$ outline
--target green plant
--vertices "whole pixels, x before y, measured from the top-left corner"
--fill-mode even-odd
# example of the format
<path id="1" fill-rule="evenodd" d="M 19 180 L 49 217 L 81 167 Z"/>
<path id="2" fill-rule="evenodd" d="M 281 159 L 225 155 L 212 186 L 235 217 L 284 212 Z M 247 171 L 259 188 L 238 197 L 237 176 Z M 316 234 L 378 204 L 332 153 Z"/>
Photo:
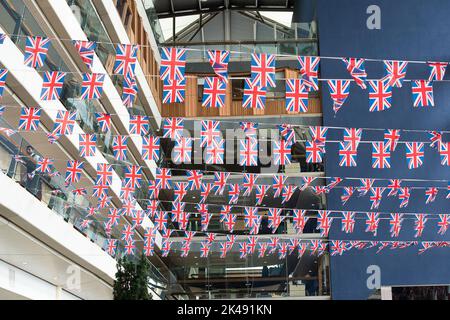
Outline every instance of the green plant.
<path id="1" fill-rule="evenodd" d="M 126 256 L 118 260 L 116 277 L 113 290 L 114 300 L 151 300 L 153 296 L 149 293 L 148 286 L 150 275 L 150 266 L 145 256 L 141 256 L 137 261 L 133 261 Z"/>

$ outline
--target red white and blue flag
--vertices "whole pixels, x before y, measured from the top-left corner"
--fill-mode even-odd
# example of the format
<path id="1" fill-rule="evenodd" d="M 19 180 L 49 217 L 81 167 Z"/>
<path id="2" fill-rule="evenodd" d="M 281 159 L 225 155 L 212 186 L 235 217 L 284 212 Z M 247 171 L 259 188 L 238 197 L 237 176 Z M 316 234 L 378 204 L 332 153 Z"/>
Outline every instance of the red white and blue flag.
<path id="1" fill-rule="evenodd" d="M 333 110 L 336 114 L 337 113 L 345 102 L 349 95 L 349 91 L 351 82 L 350 80 L 337 80 L 331 79 L 333 80 L 327 80 L 327 82 L 329 89 L 331 98 L 333 101 Z"/>
<path id="2" fill-rule="evenodd" d="M 160 189 L 170 189 L 171 187 L 170 183 L 172 175 L 171 174 L 171 170 L 167 168 L 156 168 L 156 178 L 155 176 L 156 186 Z"/>
<path id="3" fill-rule="evenodd" d="M 441 165 L 446 166 L 450 166 L 450 142 L 446 141 L 448 142 L 441 142 L 439 151 L 441 159 Z"/>
<path id="4" fill-rule="evenodd" d="M 231 204 L 236 204 L 238 201 L 240 193 L 240 185 L 238 184 L 229 184 L 228 187 L 228 203 Z"/>
<path id="5" fill-rule="evenodd" d="M 274 191 L 274 197 L 278 197 L 281 195 L 283 188 L 285 185 L 287 181 L 287 177 L 283 175 L 275 175 L 274 174 L 273 179 L 272 187 Z"/>
<path id="6" fill-rule="evenodd" d="M 332 219 L 329 215 L 329 212 L 326 210 L 320 210 L 318 211 L 317 224 L 317 229 L 319 229 L 322 237 L 328 237 L 329 232 L 331 227 Z"/>
<path id="7" fill-rule="evenodd" d="M 57 116 L 55 120 L 55 122 L 52 133 L 58 135 L 68 135 L 72 134 L 73 130 L 76 120 L 77 115 L 77 111 L 73 111 L 73 112 L 62 110 L 58 110 Z"/>
<path id="8" fill-rule="evenodd" d="M 356 151 L 358 147 L 361 140 L 362 133 L 362 129 L 358 128 L 344 128 L 344 134 L 343 138 L 344 142 L 346 142 L 350 144 L 351 149 Z"/>
<path id="9" fill-rule="evenodd" d="M 438 216 L 439 220 L 437 224 L 439 228 L 438 233 L 439 235 L 443 235 L 447 232 L 448 228 L 450 225 L 450 214 L 439 214 Z"/>
<path id="10" fill-rule="evenodd" d="M 105 75 L 97 73 L 90 74 L 88 73 L 84 73 L 83 76 L 81 91 L 81 99 L 87 100 L 100 99 L 102 95 L 103 91 L 103 86 Z"/>
<path id="11" fill-rule="evenodd" d="M 382 142 L 372 142 L 372 167 L 375 168 L 382 169 L 389 168 L 391 167 L 390 158 L 390 151 L 389 147 L 386 143 Z"/>
<path id="12" fill-rule="evenodd" d="M 188 138 L 182 137 L 179 139 L 175 140 L 175 144 L 173 149 L 172 150 L 172 159 L 173 163 L 178 164 L 184 163 L 187 164 L 191 164 L 192 144 L 193 138 Z"/>
<path id="13" fill-rule="evenodd" d="M 351 212 L 342 212 L 341 228 L 342 232 L 349 233 L 353 233 L 355 224 L 355 213 Z"/>
<path id="14" fill-rule="evenodd" d="M 116 54 L 114 68 L 114 73 L 122 75 L 126 77 L 134 77 L 137 58 L 138 45 L 124 44 L 118 44 L 116 47 Z"/>
<path id="15" fill-rule="evenodd" d="M 185 78 L 186 53 L 186 49 L 179 49 L 173 47 L 169 48 L 161 48 L 161 57 L 160 76 L 161 80 L 181 80 Z"/>
<path id="16" fill-rule="evenodd" d="M 375 209 L 379 209 L 378 208 L 381 202 L 383 193 L 384 192 L 386 188 L 384 187 L 374 187 L 370 189 L 371 193 L 369 199 L 371 203 L 371 210 Z"/>
<path id="17" fill-rule="evenodd" d="M 363 89 L 366 89 L 367 87 L 365 83 L 367 76 L 367 74 L 365 70 L 365 60 L 361 58 L 344 58 L 341 60 L 345 63 L 347 70 L 353 78 L 357 85 Z"/>
<path id="18" fill-rule="evenodd" d="M 343 194 L 341 195 L 341 199 L 342 205 L 345 205 L 354 193 L 355 189 L 355 188 L 350 186 L 348 187 L 343 187 Z"/>
<path id="19" fill-rule="evenodd" d="M 225 139 L 219 139 L 214 143 L 210 145 L 207 145 L 206 150 L 206 154 L 205 163 L 208 164 L 223 164 L 224 162 L 224 156 L 225 148 L 224 150 L 225 143 Z"/>
<path id="20" fill-rule="evenodd" d="M 308 112 L 308 92 L 304 84 L 302 79 L 286 79 L 285 83 L 286 90 L 285 94 L 286 110 L 289 112 L 299 113 L 300 112 Z"/>
<path id="21" fill-rule="evenodd" d="M 220 130 L 220 121 L 210 120 L 202 120 L 201 123 L 201 142 L 200 146 L 203 147 L 215 144 L 217 140 L 221 139 L 222 138 Z"/>
<path id="22" fill-rule="evenodd" d="M 391 106 L 392 91 L 392 87 L 388 85 L 385 81 L 381 80 L 368 80 L 369 88 L 369 105 L 370 103 L 369 110 L 370 112 L 379 111 L 383 111 L 389 109 Z"/>
<path id="23" fill-rule="evenodd" d="M 300 69 L 301 78 L 309 89 L 313 91 L 318 91 L 318 72 L 320 57 L 306 56 L 297 56 L 298 60 Z"/>
<path id="24" fill-rule="evenodd" d="M 2 97 L 6 83 L 7 76 L 8 74 L 8 70 L 6 69 L 0 69 L 0 97 Z"/>
<path id="25" fill-rule="evenodd" d="M 184 102 L 185 96 L 186 81 L 184 77 L 183 79 L 169 80 L 168 79 L 163 81 L 163 103 L 180 103 Z"/>
<path id="26" fill-rule="evenodd" d="M 154 224 L 156 229 L 161 230 L 166 230 L 167 228 L 168 218 L 168 214 L 167 212 L 159 211 L 155 213 L 155 217 L 153 220 Z"/>
<path id="27" fill-rule="evenodd" d="M 46 58 L 50 43 L 50 39 L 41 37 L 34 37 L 28 36 L 26 39 L 24 58 L 24 64 L 27 66 L 35 69 L 43 66 Z"/>
<path id="28" fill-rule="evenodd" d="M 390 216 L 390 222 L 389 222 L 391 227 L 390 229 L 391 237 L 398 237 L 401 230 L 403 219 L 403 214 L 397 213 L 391 213 Z"/>
<path id="29" fill-rule="evenodd" d="M 435 201 L 439 190 L 437 187 L 428 187 L 425 191 L 426 200 L 426 204 L 428 204 Z"/>
<path id="30" fill-rule="evenodd" d="M 297 186 L 293 185 L 285 185 L 283 188 L 281 198 L 282 196 L 282 201 L 281 203 L 283 204 L 289 201 L 294 194 L 297 188 Z"/>
<path id="31" fill-rule="evenodd" d="M 95 134 L 80 134 L 79 137 L 79 152 L 81 157 L 90 157 L 95 156 L 96 150 L 97 150 L 96 146 L 97 138 Z"/>
<path id="32" fill-rule="evenodd" d="M 282 138 L 289 144 L 295 143 L 296 141 L 295 131 L 293 126 L 288 124 L 280 124 L 282 125 L 278 125 L 279 133 L 281 137 Z"/>
<path id="33" fill-rule="evenodd" d="M 134 134 L 144 136 L 148 134 L 149 130 L 149 120 L 148 116 L 140 115 L 131 115 L 130 118 L 129 124 L 129 128 L 130 134 Z"/>
<path id="34" fill-rule="evenodd" d="M 94 58 L 95 50 L 97 47 L 97 43 L 93 41 L 74 40 L 73 43 L 79 54 L 82 60 L 89 69 L 92 67 Z"/>
<path id="35" fill-rule="evenodd" d="M 142 173 L 142 168 L 139 166 L 131 165 L 127 165 L 125 166 L 124 175 L 124 183 L 129 186 L 133 188 L 139 188 L 141 187 Z"/>
<path id="36" fill-rule="evenodd" d="M 273 154 L 274 164 L 277 165 L 287 165 L 291 163 L 291 145 L 287 143 L 284 139 L 280 139 L 282 140 L 273 140 Z"/>
<path id="37" fill-rule="evenodd" d="M 399 191 L 401 191 L 400 192 L 398 197 L 400 201 L 401 199 L 400 208 L 407 207 L 409 203 L 409 201 L 411 194 L 411 188 L 409 187 L 401 187 Z"/>
<path id="38" fill-rule="evenodd" d="M 138 88 L 135 77 L 129 77 L 125 76 L 123 79 L 122 101 L 122 102 L 127 108 L 131 108 L 133 106 L 138 90 Z"/>
<path id="39" fill-rule="evenodd" d="M 255 174 L 248 173 L 244 173 L 243 176 L 243 181 L 242 185 L 244 193 L 243 191 L 243 195 L 245 196 L 250 196 L 251 193 L 255 185 L 256 180 L 258 176 Z"/>
<path id="40" fill-rule="evenodd" d="M 430 69 L 430 74 L 428 80 L 429 81 L 442 81 L 444 77 L 448 63 L 449 62 L 427 62 L 428 65 Z"/>
<path id="41" fill-rule="evenodd" d="M 111 256 L 115 256 L 117 247 L 117 240 L 115 239 L 107 239 L 107 244 L 106 249 L 109 255 Z"/>
<path id="42" fill-rule="evenodd" d="M 406 148 L 406 157 L 408 164 L 408 168 L 411 169 L 416 169 L 421 166 L 423 165 L 424 153 L 424 143 L 414 142 L 408 142 L 405 144 Z"/>
<path id="43" fill-rule="evenodd" d="M 66 185 L 76 183 L 80 180 L 82 171 L 85 164 L 81 161 L 75 160 L 69 160 L 67 163 L 66 173 L 65 177 L 65 181 Z"/>
<path id="44" fill-rule="evenodd" d="M 210 64 L 217 76 L 221 78 L 222 81 L 227 82 L 228 82 L 228 65 L 230 57 L 230 52 L 228 51 L 222 50 L 224 51 L 218 50 L 207 50 L 208 58 Z"/>
<path id="45" fill-rule="evenodd" d="M 408 63 L 407 61 L 387 60 L 383 61 L 386 73 L 385 77 L 382 80 L 386 81 L 386 84 L 389 86 L 396 87 L 400 88 L 406 75 Z"/>
<path id="46" fill-rule="evenodd" d="M 426 214 L 415 214 L 414 230 L 415 230 L 415 238 L 420 237 L 421 237 L 425 227 L 425 225 L 428 219 Z"/>
<path id="47" fill-rule="evenodd" d="M 40 157 L 37 162 L 37 165 L 35 170 L 36 172 L 45 173 L 51 173 L 53 168 L 54 160 L 49 158 L 44 157 Z"/>
<path id="48" fill-rule="evenodd" d="M 344 167 L 355 167 L 357 166 L 356 159 L 357 153 L 356 149 L 352 149 L 352 144 L 349 142 L 339 142 L 339 166 Z"/>
<path id="49" fill-rule="evenodd" d="M 282 221 L 282 219 L 281 214 L 282 210 L 278 208 L 269 208 L 268 219 L 268 226 L 272 231 L 272 233 L 275 233 L 279 226 Z"/>
<path id="50" fill-rule="evenodd" d="M 102 163 L 98 163 L 97 166 L 97 173 L 96 180 L 95 184 L 97 185 L 110 186 L 112 183 L 112 179 L 113 173 L 111 164 Z"/>
<path id="51" fill-rule="evenodd" d="M 396 196 L 401 187 L 401 182 L 403 182 L 399 179 L 390 179 L 390 181 L 387 187 L 388 191 L 389 189 L 388 197 L 392 196 Z"/>
<path id="52" fill-rule="evenodd" d="M 214 175 L 213 189 L 210 191 L 215 191 L 213 192 L 217 195 L 222 195 L 224 191 L 225 187 L 227 183 L 228 178 L 230 177 L 230 173 L 228 172 L 215 172 Z"/>
<path id="53" fill-rule="evenodd" d="M 184 182 L 177 182 L 173 184 L 174 198 L 174 203 L 178 202 L 183 201 L 184 195 L 185 197 L 188 191 L 188 183 Z"/>
<path id="54" fill-rule="evenodd" d="M 256 205 L 261 205 L 267 192 L 270 188 L 272 186 L 268 185 L 255 185 L 256 189 L 255 197 L 256 199 Z"/>
<path id="55" fill-rule="evenodd" d="M 433 85 L 431 81 L 421 80 L 415 80 L 411 82 L 411 86 L 413 101 L 413 107 L 419 107 L 434 106 L 434 102 Z"/>
<path id="56" fill-rule="evenodd" d="M 202 182 L 203 174 L 201 171 L 197 170 L 188 170 L 187 172 L 187 176 L 188 186 L 189 190 L 199 190 L 201 187 Z"/>
<path id="57" fill-rule="evenodd" d="M 306 210 L 293 209 L 293 226 L 297 234 L 302 234 L 307 222 L 308 222 L 309 218 L 310 217 L 306 217 Z"/>
<path id="58" fill-rule="evenodd" d="M 201 230 L 203 231 L 207 231 L 211 218 L 213 215 L 209 213 L 202 213 L 201 216 Z"/>
<path id="59" fill-rule="evenodd" d="M 112 147 L 114 158 L 119 161 L 125 161 L 127 158 L 127 148 L 128 136 L 115 136 L 113 139 Z"/>
<path id="60" fill-rule="evenodd" d="M 254 53 L 251 56 L 251 78 L 254 84 L 260 87 L 276 87 L 275 78 L 275 55 L 260 53 L 262 54 Z"/>
<path id="61" fill-rule="evenodd" d="M 160 138 L 152 135 L 147 137 L 143 136 L 142 137 L 142 145 L 141 154 L 142 158 L 144 161 L 148 161 L 152 160 L 156 162 L 158 162 L 160 157 Z"/>
<path id="62" fill-rule="evenodd" d="M 36 131 L 40 123 L 41 109 L 36 107 L 22 107 L 20 116 L 19 121 L 18 130 L 31 131 Z"/>
<path id="63" fill-rule="evenodd" d="M 50 72 L 48 71 L 43 73 L 43 81 L 42 85 L 41 96 L 40 95 L 41 100 L 59 100 L 60 96 L 63 86 L 66 73 L 64 72 L 52 71 Z"/>
<path id="64" fill-rule="evenodd" d="M 203 205 L 209 195 L 211 191 L 213 188 L 213 184 L 211 183 L 202 183 L 201 185 L 200 192 L 200 196 L 199 203 Z"/>
<path id="65" fill-rule="evenodd" d="M 389 149 L 391 152 L 395 151 L 396 148 L 398 144 L 398 142 L 400 138 L 400 134 L 401 130 L 399 129 L 386 129 L 384 135 L 384 143 L 388 145 Z"/>
<path id="66" fill-rule="evenodd" d="M 314 141 L 306 141 L 306 162 L 309 163 L 320 163 L 322 162 L 323 148 L 318 142 Z"/>
<path id="67" fill-rule="evenodd" d="M 436 131 L 429 131 L 428 133 L 430 137 L 430 148 L 437 148 L 438 150 L 440 149 L 440 145 L 442 142 L 442 132 Z"/>
<path id="68" fill-rule="evenodd" d="M 96 119 L 101 130 L 101 131 L 105 133 L 109 131 L 111 127 L 111 115 L 106 113 L 95 113 L 96 117 Z"/>
<path id="69" fill-rule="evenodd" d="M 208 108 L 221 108 L 225 106 L 226 87 L 226 83 L 222 81 L 219 77 L 206 77 L 205 79 L 203 91 L 202 106 Z"/>
<path id="70" fill-rule="evenodd" d="M 310 126 L 309 129 L 310 135 L 311 133 L 312 140 L 316 142 L 320 147 L 324 148 L 325 146 L 327 133 L 328 131 L 328 127 L 322 126 Z M 321 151 L 325 152 L 325 148 Z"/>
<path id="71" fill-rule="evenodd" d="M 239 164 L 242 166 L 257 166 L 258 164 L 258 140 L 254 138 L 246 138 L 240 140 L 240 159 Z"/>
<path id="72" fill-rule="evenodd" d="M 379 213 L 371 212 L 367 213 L 366 214 L 366 232 L 371 232 L 375 236 L 377 235 L 378 227 L 380 219 L 379 217 Z"/>
<path id="73" fill-rule="evenodd" d="M 173 140 L 179 139 L 182 136 L 184 128 L 184 120 L 181 118 L 166 118 L 164 119 L 163 128 L 163 138 L 169 138 Z"/>
<path id="74" fill-rule="evenodd" d="M 340 240 L 332 240 L 330 246 L 331 256 L 341 255 L 346 251 L 348 250 L 347 246 L 347 242 Z"/>
<path id="75" fill-rule="evenodd" d="M 248 109 L 259 109 L 264 110 L 265 107 L 266 95 L 267 92 L 266 87 L 260 86 L 257 85 L 255 80 L 250 79 L 246 78 L 244 82 L 244 89 L 243 94 L 242 107 Z"/>

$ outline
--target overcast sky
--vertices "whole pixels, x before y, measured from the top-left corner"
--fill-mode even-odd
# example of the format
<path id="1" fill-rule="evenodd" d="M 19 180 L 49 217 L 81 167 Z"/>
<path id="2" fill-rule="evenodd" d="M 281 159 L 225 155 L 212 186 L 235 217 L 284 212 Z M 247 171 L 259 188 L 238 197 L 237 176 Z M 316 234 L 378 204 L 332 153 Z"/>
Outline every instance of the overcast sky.
<path id="1" fill-rule="evenodd" d="M 261 15 L 269 18 L 280 23 L 289 27 L 291 26 L 292 12 L 280 12 L 264 11 L 260 11 Z M 176 32 L 181 30 L 192 22 L 198 19 L 198 15 L 194 15 L 190 16 L 184 16 L 176 18 Z M 163 34 L 166 40 L 172 36 L 172 18 L 168 18 L 166 19 L 160 19 L 160 22 Z"/>

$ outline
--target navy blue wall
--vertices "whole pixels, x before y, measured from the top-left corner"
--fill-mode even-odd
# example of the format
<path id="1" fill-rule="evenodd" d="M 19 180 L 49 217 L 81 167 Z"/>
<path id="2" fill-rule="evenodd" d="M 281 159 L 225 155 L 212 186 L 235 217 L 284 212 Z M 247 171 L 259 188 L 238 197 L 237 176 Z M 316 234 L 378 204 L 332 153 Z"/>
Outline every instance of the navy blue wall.
<path id="1" fill-rule="evenodd" d="M 321 56 L 335 56 L 409 60 L 450 61 L 450 1 L 442 0 L 427 1 L 421 0 L 318 0 L 317 11 L 319 31 L 319 48 Z M 381 285 L 450 284 L 450 248 L 433 249 L 421 255 L 417 255 L 417 247 L 400 250 L 386 249 L 376 255 L 376 248 L 361 251 L 353 250 L 341 256 L 331 258 L 331 283 L 333 299 L 366 299 L 371 292 L 366 285 L 368 265 L 378 265 L 381 269 Z M 349 98 L 335 117 L 327 87 L 323 85 L 323 103 L 324 125 L 331 126 L 384 128 L 450 130 L 450 82 L 434 83 L 435 107 L 413 108 L 409 83 L 404 83 L 403 88 L 393 88 L 392 109 L 380 112 L 369 112 L 368 93 L 352 83 Z M 391 156 L 392 169 L 371 169 L 371 144 L 362 144 L 358 147 L 357 168 L 342 168 L 338 166 L 338 144 L 327 143 L 326 176 L 402 178 L 450 179 L 450 167 L 441 166 L 438 152 L 426 145 L 424 167 L 408 171 L 404 144 L 400 144 Z M 434 203 L 425 205 L 424 190 L 413 190 L 409 206 L 399 210 L 399 200 L 393 197 L 387 198 L 385 193 L 378 211 L 397 212 L 420 212 L 433 214 L 450 212 L 450 200 L 445 199 L 446 191 L 442 190 Z M 357 220 L 353 235 L 341 234 L 339 221 L 335 222 L 330 233 L 330 239 L 353 239 L 390 240 L 388 219 L 381 221 L 377 237 L 364 232 L 365 227 L 364 220 Z M 338 210 L 370 210 L 369 196 L 361 197 L 353 196 L 344 207 L 340 201 L 341 189 L 334 189 L 328 196 L 328 208 Z M 349 78 L 344 63 L 338 60 L 321 59 L 321 78 Z M 381 30 L 370 30 L 366 27 L 367 7 L 374 4 L 381 8 Z M 450 240 L 450 232 L 443 236 L 437 235 L 437 220 L 428 220 L 422 240 Z M 406 79 L 427 79 L 429 72 L 426 64 L 409 64 Z M 383 62 L 365 62 L 369 79 L 379 79 L 384 75 Z M 414 240 L 413 219 L 405 219 L 399 240 Z M 425 133 L 409 134 L 402 132 L 402 141 L 418 140 L 427 141 L 428 137 Z M 371 132 L 363 131 L 363 140 L 383 140 L 383 132 Z M 342 131 L 330 130 L 329 139 L 342 139 Z M 450 67 L 445 78 L 450 80 Z M 431 183 L 415 183 L 423 186 Z"/>

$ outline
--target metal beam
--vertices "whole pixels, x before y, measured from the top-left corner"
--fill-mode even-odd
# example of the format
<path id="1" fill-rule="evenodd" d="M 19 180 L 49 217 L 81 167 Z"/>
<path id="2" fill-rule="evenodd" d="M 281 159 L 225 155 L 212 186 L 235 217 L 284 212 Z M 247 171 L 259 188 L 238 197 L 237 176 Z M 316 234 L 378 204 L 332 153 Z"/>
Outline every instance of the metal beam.
<path id="1" fill-rule="evenodd" d="M 215 45 L 240 45 L 240 44 L 244 45 L 253 44 L 271 44 L 294 43 L 317 43 L 317 38 L 302 38 L 300 39 L 291 39 L 269 40 L 240 40 L 218 41 L 212 40 L 208 41 L 198 42 L 176 42 L 176 46 L 194 46 Z M 171 46 L 173 43 L 161 43 L 160 46 Z"/>

